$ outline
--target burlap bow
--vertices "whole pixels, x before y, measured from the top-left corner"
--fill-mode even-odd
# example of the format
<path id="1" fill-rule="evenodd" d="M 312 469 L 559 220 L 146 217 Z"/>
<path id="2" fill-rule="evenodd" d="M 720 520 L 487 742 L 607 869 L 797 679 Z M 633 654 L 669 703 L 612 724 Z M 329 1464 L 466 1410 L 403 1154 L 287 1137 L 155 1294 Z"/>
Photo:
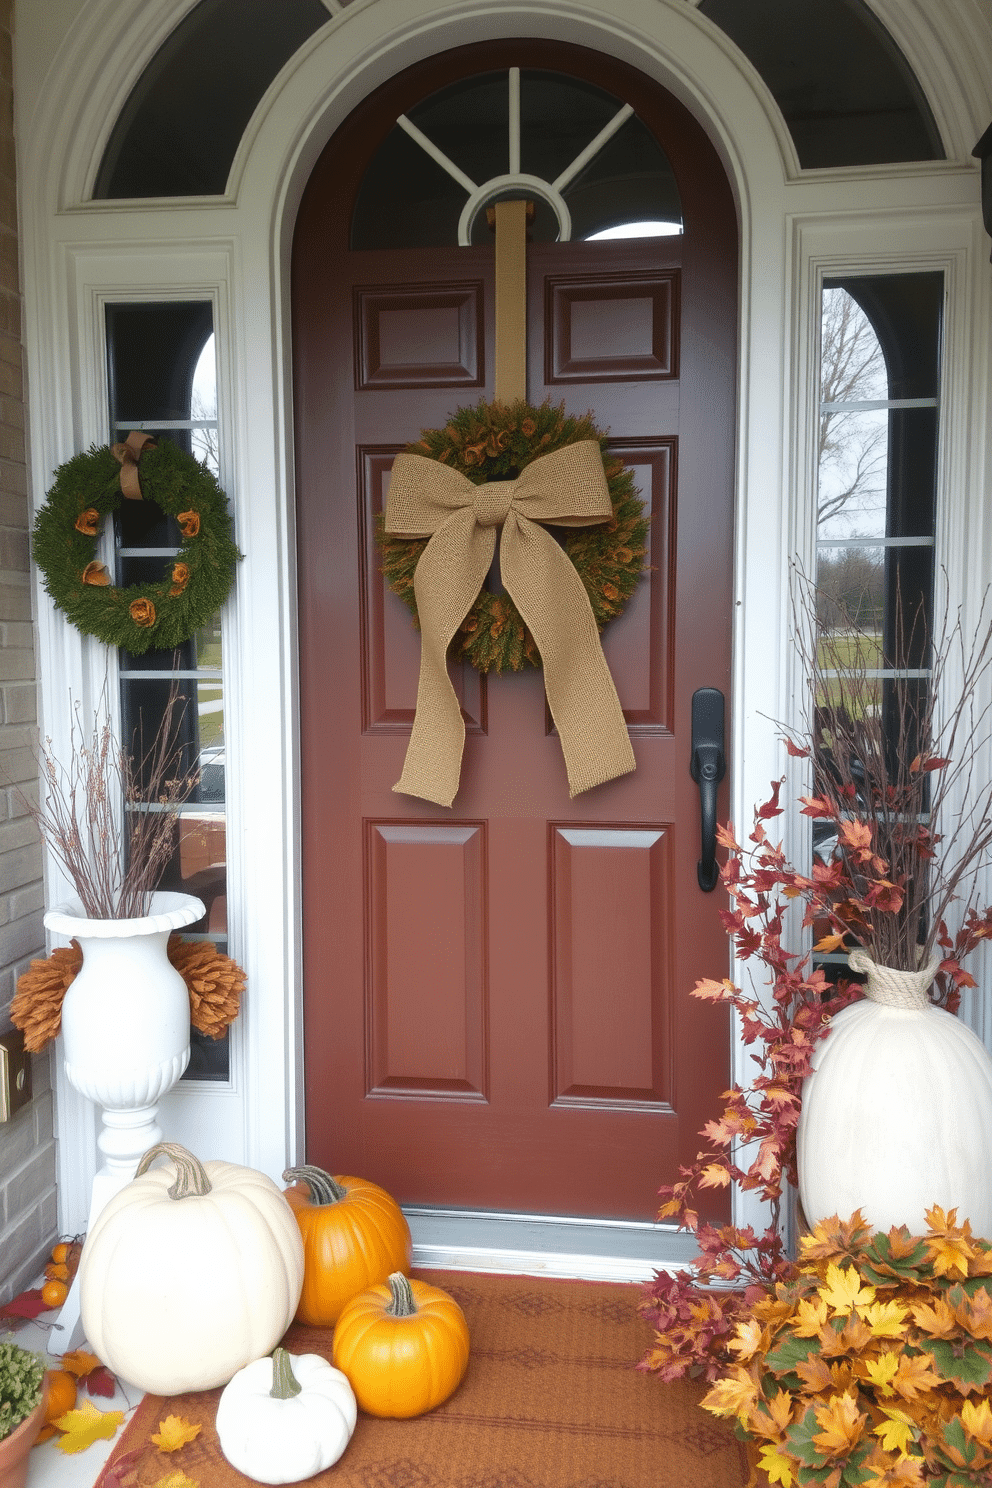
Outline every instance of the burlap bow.
<path id="1" fill-rule="evenodd" d="M 402 775 L 394 790 L 450 807 L 458 789 L 465 730 L 460 707 L 446 670 L 447 648 L 478 595 L 494 556 L 497 527 L 501 524 L 500 561 L 503 583 L 530 631 L 542 657 L 547 698 L 560 737 L 571 797 L 635 769 L 635 762 L 616 691 L 600 645 L 598 629 L 586 591 L 572 563 L 540 522 L 570 527 L 600 523 L 611 518 L 612 508 L 598 443 L 586 439 L 531 461 L 517 479 L 474 485 L 464 475 L 435 460 L 404 452 L 394 461 L 385 511 L 385 531 L 394 537 L 430 537 L 415 569 L 414 588 L 423 639 L 416 713 Z"/>
<path id="2" fill-rule="evenodd" d="M 145 448 L 154 447 L 156 441 L 153 437 L 140 431 L 131 431 L 124 442 L 116 443 L 111 446 L 111 452 L 121 465 L 120 483 L 123 494 L 127 499 L 142 500 L 143 496 L 138 473 L 138 463 Z"/>

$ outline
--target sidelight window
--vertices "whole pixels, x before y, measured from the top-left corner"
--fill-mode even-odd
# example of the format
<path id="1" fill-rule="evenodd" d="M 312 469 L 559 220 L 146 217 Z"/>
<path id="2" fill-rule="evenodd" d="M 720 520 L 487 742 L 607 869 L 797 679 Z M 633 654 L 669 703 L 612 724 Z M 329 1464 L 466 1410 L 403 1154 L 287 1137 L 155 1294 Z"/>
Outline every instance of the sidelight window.
<path id="1" fill-rule="evenodd" d="M 180 740 L 186 751 L 185 766 L 199 769 L 199 784 L 181 812 L 175 843 L 161 887 L 197 894 L 207 907 L 205 919 L 183 933 L 188 938 L 212 939 L 223 952 L 227 949 L 226 884 L 225 736 L 222 640 L 219 616 L 215 616 L 198 634 L 174 652 L 151 650 L 139 656 L 119 651 L 121 735 L 127 746 L 142 732 L 147 740 L 156 730 L 173 686 L 177 686 L 183 707 Z M 169 439 L 218 472 L 218 427 L 212 305 L 206 301 L 108 304 L 106 312 L 111 441 L 123 440 L 131 430 L 144 430 L 158 439 Z M 114 555 L 118 586 L 158 579 L 168 558 L 177 552 L 181 539 L 176 523 L 151 501 L 123 501 L 115 514 Z M 209 1039 L 192 1030 L 192 1058 L 183 1079 L 218 1081 L 229 1079 L 229 1038 Z"/>

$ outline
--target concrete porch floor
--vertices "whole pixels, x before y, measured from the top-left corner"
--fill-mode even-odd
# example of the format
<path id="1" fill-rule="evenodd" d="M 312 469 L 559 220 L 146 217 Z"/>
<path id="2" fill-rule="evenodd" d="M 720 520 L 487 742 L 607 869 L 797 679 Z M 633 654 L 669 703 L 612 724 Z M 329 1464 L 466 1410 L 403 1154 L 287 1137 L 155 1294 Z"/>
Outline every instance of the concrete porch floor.
<path id="1" fill-rule="evenodd" d="M 79 1403 L 89 1399 L 99 1410 L 125 1411 L 125 1419 L 112 1440 L 94 1442 L 91 1446 L 76 1454 L 67 1454 L 59 1449 L 54 1438 L 32 1449 L 26 1488 L 92 1488 L 113 1448 L 123 1432 L 132 1413 L 142 1398 L 143 1392 L 135 1386 L 119 1382 L 115 1397 L 90 1397 L 82 1384 L 79 1393 Z M 48 1367 L 57 1368 L 60 1362 L 58 1358 L 47 1353 L 49 1329 L 44 1323 L 57 1317 L 57 1313 L 43 1314 L 38 1321 L 29 1322 L 12 1334 L 0 1333 L 0 1338 L 9 1338 L 23 1347 L 39 1352 L 46 1358 Z"/>

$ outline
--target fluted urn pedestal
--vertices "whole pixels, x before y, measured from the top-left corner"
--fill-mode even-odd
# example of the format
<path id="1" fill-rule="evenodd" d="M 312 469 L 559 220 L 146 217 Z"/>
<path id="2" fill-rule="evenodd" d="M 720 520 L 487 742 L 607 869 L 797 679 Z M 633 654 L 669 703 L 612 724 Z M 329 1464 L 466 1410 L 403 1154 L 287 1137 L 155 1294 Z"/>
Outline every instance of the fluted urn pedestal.
<path id="1" fill-rule="evenodd" d="M 66 1078 L 77 1091 L 102 1107 L 102 1126 L 96 1142 L 104 1161 L 94 1177 L 89 1216 L 90 1226 L 106 1203 L 133 1178 L 142 1154 L 164 1138 L 157 1120 L 158 1103 L 179 1080 L 190 1058 L 189 994 L 185 982 L 167 957 L 169 935 L 201 919 L 206 912 L 201 900 L 180 892 L 153 893 L 148 915 L 132 919 L 100 920 L 86 918 L 73 900 L 46 913 L 45 924 L 51 932 L 79 942 L 84 964 L 68 989 L 63 1005 L 61 1034 Z M 52 1332 L 49 1351 L 61 1353 L 81 1343 L 78 1298 L 74 1285 Z"/>

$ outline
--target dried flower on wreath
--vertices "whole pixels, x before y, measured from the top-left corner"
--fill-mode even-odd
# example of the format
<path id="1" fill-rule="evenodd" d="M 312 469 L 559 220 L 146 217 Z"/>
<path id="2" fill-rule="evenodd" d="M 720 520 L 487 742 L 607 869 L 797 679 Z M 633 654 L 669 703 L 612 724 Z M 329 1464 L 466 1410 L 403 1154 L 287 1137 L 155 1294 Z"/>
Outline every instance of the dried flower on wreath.
<path id="1" fill-rule="evenodd" d="M 170 961 L 186 982 L 190 1000 L 191 1025 L 207 1037 L 218 1039 L 238 1014 L 246 982 L 246 974 L 234 960 L 218 950 L 214 942 L 187 940 L 176 934 L 170 936 L 167 949 Z M 25 1034 L 25 1048 L 31 1052 L 40 1052 L 60 1031 L 62 1005 L 66 992 L 82 966 L 83 956 L 77 942 L 73 940 L 70 946 L 56 948 L 48 957 L 34 960 L 18 980 L 10 1015 L 13 1022 Z"/>
<path id="2" fill-rule="evenodd" d="M 170 650 L 197 634 L 224 603 L 233 585 L 236 566 L 242 555 L 233 541 L 229 502 L 210 469 L 166 437 L 156 442 L 149 439 L 130 469 L 138 473 L 136 498 L 157 507 L 176 528 L 182 581 L 169 561 L 161 578 L 119 588 L 96 555 L 102 525 L 126 500 L 122 482 L 122 445 L 94 447 L 73 457 L 55 471 L 53 484 L 35 522 L 32 551 L 51 599 L 75 627 L 107 643 L 140 655 L 152 648 Z"/>

